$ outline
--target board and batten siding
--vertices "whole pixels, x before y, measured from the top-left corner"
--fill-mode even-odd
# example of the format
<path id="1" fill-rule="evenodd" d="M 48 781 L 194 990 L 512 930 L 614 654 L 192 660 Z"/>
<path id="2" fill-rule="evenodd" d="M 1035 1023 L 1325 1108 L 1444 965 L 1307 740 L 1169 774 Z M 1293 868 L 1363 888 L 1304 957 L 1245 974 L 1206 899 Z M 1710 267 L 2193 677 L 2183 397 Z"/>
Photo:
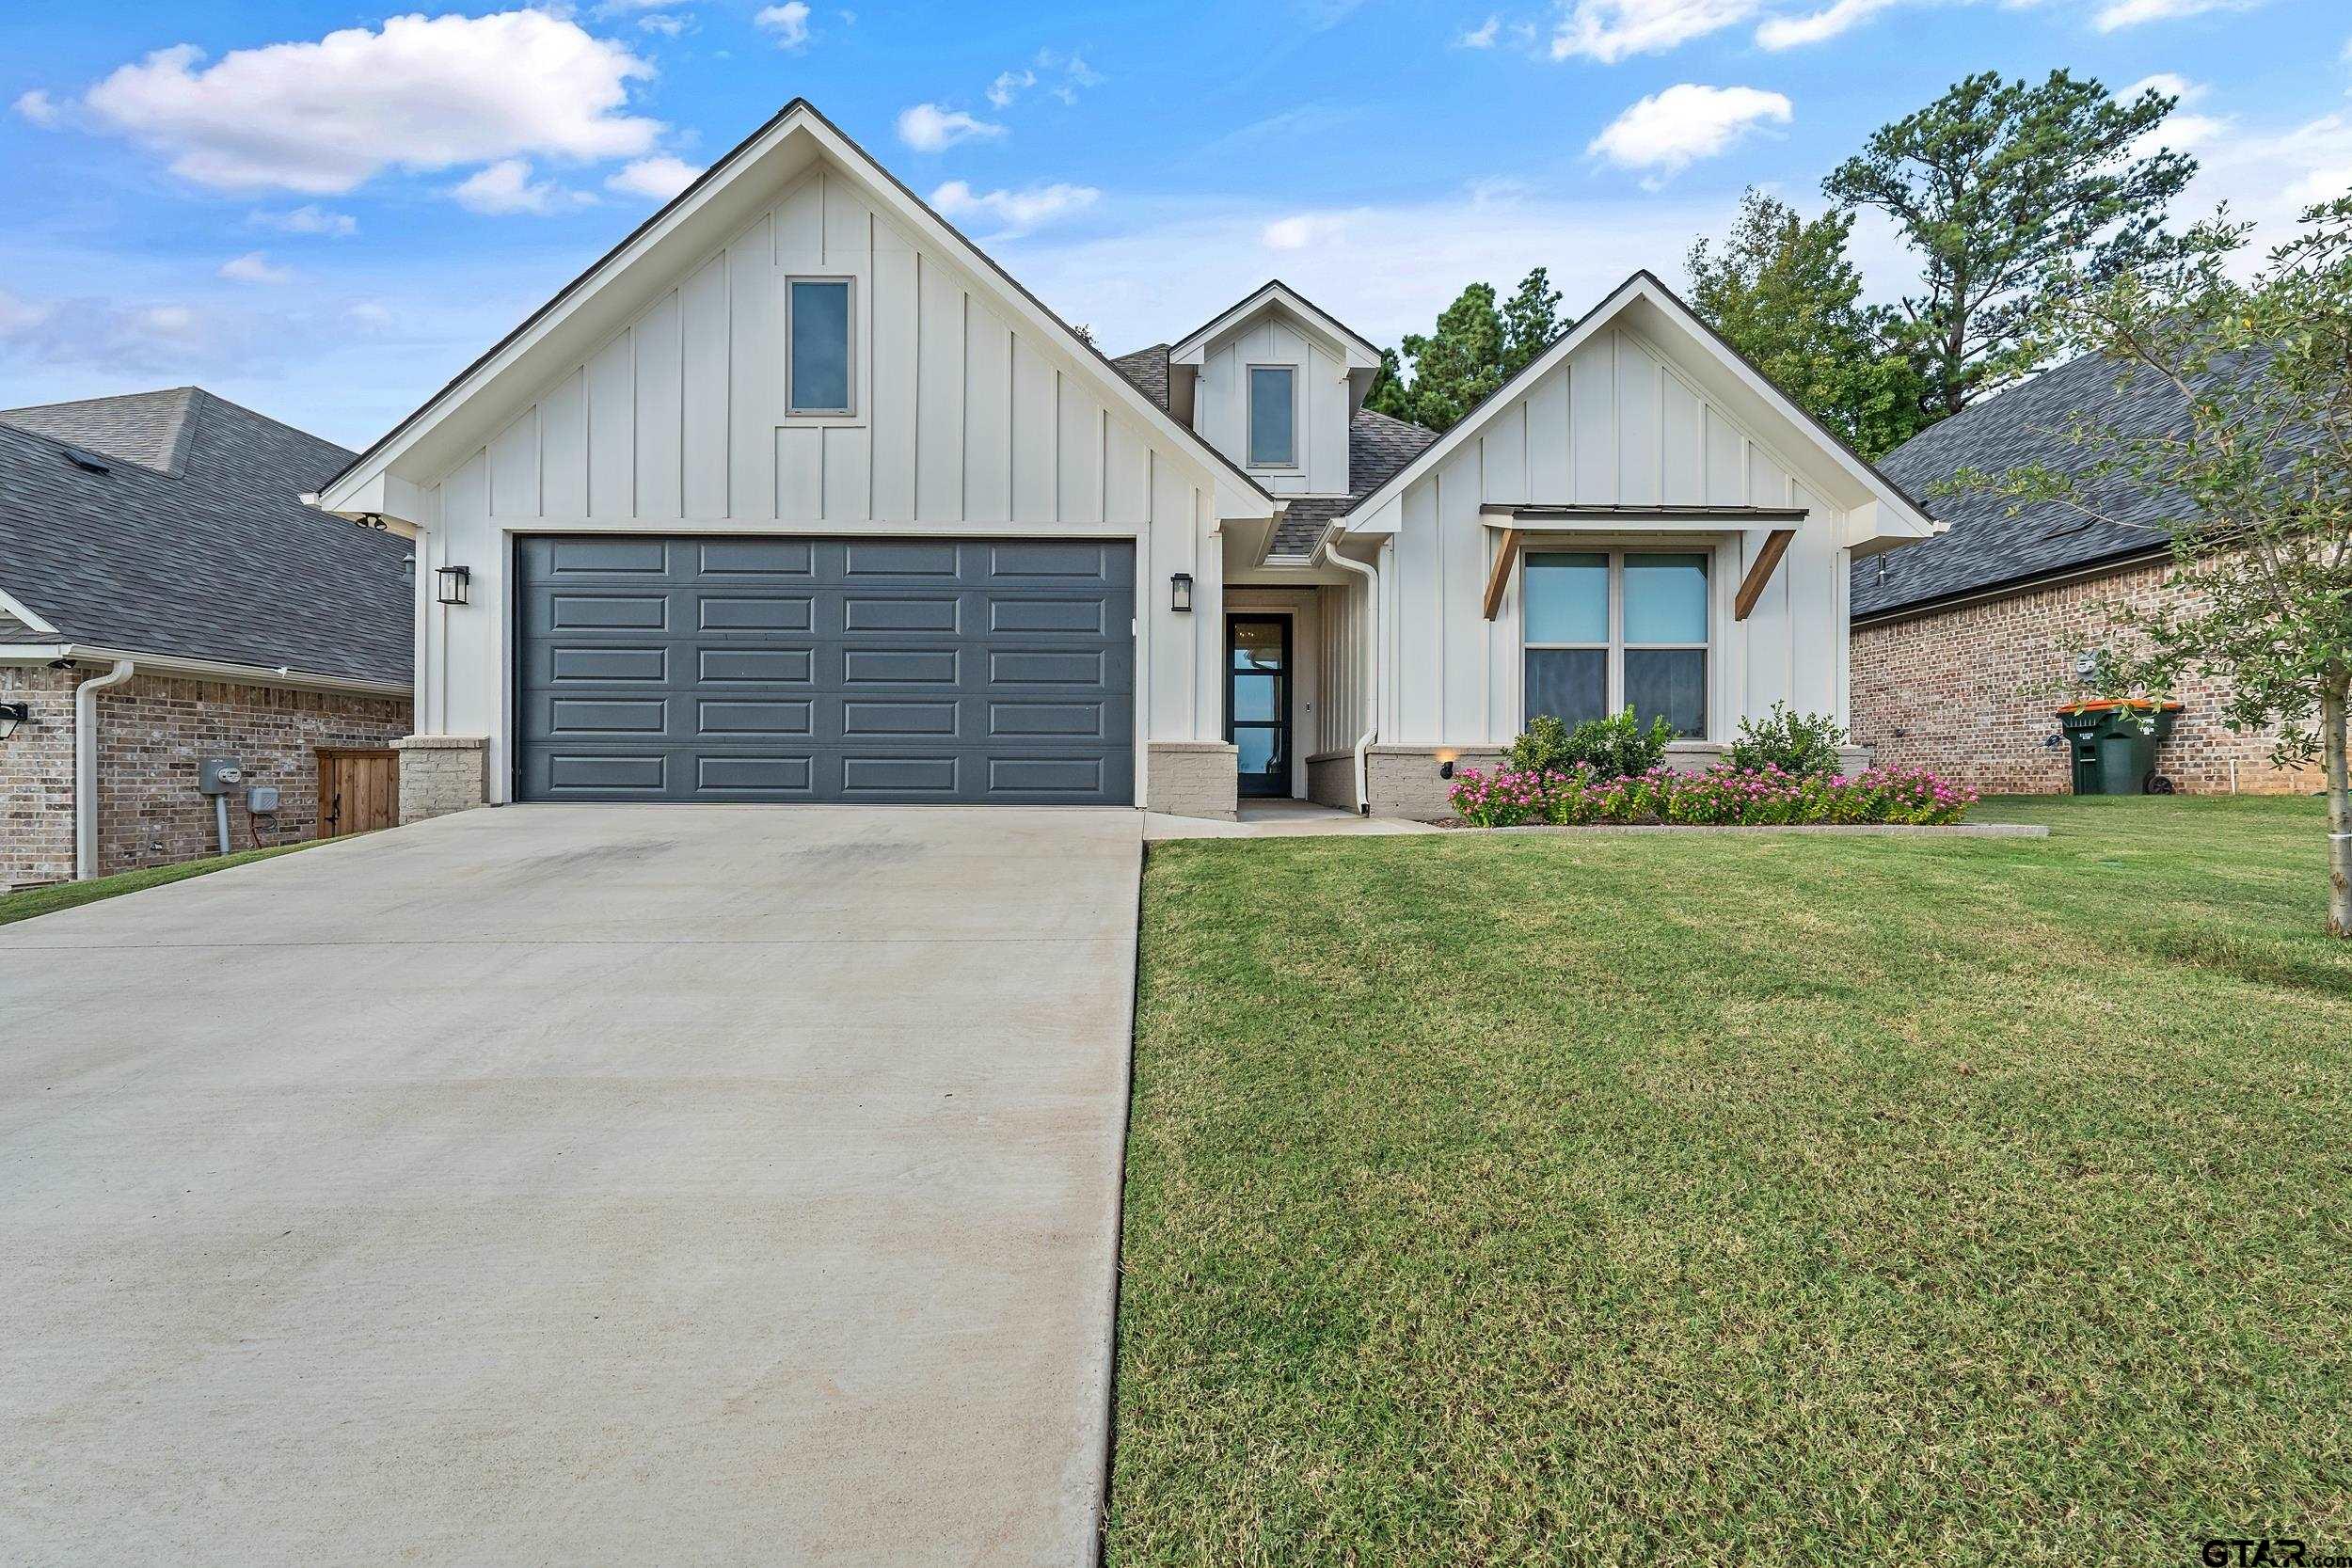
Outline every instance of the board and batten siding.
<path id="1" fill-rule="evenodd" d="M 1288 366 L 1295 370 L 1298 393 L 1296 438 L 1300 462 L 1296 468 L 1248 468 L 1253 477 L 1274 494 L 1346 495 L 1349 491 L 1347 437 L 1349 390 L 1345 362 L 1278 314 L 1263 312 L 1211 346 L 1203 358 L 1196 388 L 1195 428 L 1214 448 L 1247 467 L 1248 370 L 1253 366 Z"/>
<path id="2" fill-rule="evenodd" d="M 1507 743 L 1521 728 L 1520 584 L 1516 572 L 1493 622 L 1482 617 L 1483 592 L 1501 536 L 1481 515 L 1486 504 L 1748 505 L 1806 508 L 1809 515 L 1746 622 L 1733 620 L 1732 597 L 1766 533 L 1731 531 L 1695 538 L 1629 530 L 1620 537 L 1553 535 L 1527 547 L 1566 550 L 1625 545 L 1709 552 L 1713 656 L 1710 660 L 1709 740 L 1735 739 L 1741 717 L 1764 714 L 1776 700 L 1801 710 L 1847 717 L 1846 551 L 1840 544 L 1843 515 L 1794 478 L 1787 462 L 1714 404 L 1650 341 L 1621 326 L 1602 331 L 1483 420 L 1480 432 L 1380 510 L 1393 531 L 1379 547 L 1385 646 L 1380 727 L 1384 742 L 1443 745 Z"/>
<path id="3" fill-rule="evenodd" d="M 1207 463 L 1099 399 L 1074 358 L 1010 325 L 989 288 L 897 227 L 838 169 L 808 172 L 721 249 L 691 267 L 619 332 L 546 388 L 428 493 L 428 566 L 462 562 L 474 571 L 472 609 L 426 611 L 421 730 L 490 736 L 494 798 L 505 799 L 512 719 L 507 532 L 511 531 L 1112 534 L 1137 539 L 1137 710 L 1147 741 L 1222 738 L 1222 685 L 1198 673 L 1217 669 L 1222 554 Z M 787 417 L 783 369 L 785 282 L 802 275 L 853 279 L 853 415 Z M 1179 570 L 1194 576 L 1196 612 L 1173 614 L 1163 583 Z"/>

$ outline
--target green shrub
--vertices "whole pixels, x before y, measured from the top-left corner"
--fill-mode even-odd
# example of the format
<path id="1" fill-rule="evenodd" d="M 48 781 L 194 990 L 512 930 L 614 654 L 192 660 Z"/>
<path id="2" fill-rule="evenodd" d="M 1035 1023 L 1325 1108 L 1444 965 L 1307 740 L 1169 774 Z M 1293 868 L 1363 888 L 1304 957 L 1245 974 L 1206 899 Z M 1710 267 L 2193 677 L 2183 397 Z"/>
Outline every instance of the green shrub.
<path id="1" fill-rule="evenodd" d="M 1533 773 L 1588 773 L 1604 780 L 1645 774 L 1662 764 L 1666 747 L 1678 734 L 1661 716 L 1645 731 L 1629 707 L 1618 715 L 1582 722 L 1570 731 L 1559 718 L 1546 715 L 1534 719 L 1508 749 L 1508 766 L 1514 771 Z"/>
<path id="2" fill-rule="evenodd" d="M 1834 775 L 1839 771 L 1839 747 L 1847 741 L 1847 731 L 1826 715 L 1800 714 L 1776 702 L 1764 720 L 1742 720 L 1740 738 L 1732 744 L 1725 761 L 1735 771 L 1762 773 L 1774 770 L 1800 778 Z"/>

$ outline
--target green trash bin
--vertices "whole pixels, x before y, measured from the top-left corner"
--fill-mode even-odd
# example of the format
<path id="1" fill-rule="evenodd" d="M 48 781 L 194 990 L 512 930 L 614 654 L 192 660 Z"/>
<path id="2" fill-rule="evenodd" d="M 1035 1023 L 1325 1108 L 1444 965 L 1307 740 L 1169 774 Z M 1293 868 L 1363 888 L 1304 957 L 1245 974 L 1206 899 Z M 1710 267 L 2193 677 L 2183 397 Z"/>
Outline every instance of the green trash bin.
<path id="1" fill-rule="evenodd" d="M 2170 734 L 2180 705 L 2110 702 L 2064 710 L 2058 715 L 2069 746 L 2075 794 L 2144 795 L 2153 771 L 2157 748 Z"/>
<path id="2" fill-rule="evenodd" d="M 2109 715 L 2103 709 L 2060 710 L 2058 716 L 2070 758 L 2071 786 L 2075 795 L 2090 795 L 2102 793 L 2099 752 L 2099 738 Z"/>

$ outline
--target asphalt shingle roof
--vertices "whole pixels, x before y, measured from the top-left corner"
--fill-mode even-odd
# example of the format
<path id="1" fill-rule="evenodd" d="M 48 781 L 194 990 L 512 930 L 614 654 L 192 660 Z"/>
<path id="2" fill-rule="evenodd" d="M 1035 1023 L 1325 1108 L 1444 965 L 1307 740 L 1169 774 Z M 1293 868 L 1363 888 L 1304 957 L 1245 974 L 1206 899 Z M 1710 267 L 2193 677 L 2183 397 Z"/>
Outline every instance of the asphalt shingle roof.
<path id="1" fill-rule="evenodd" d="M 1161 343 L 1110 359 L 1110 363 L 1128 380 L 1165 411 L 1168 406 L 1168 362 L 1170 344 Z"/>
<path id="2" fill-rule="evenodd" d="M 2010 587 L 2110 560 L 2161 550 L 2168 540 L 2162 522 L 2186 514 L 2187 503 L 2119 483 L 2089 499 L 2115 522 L 2092 520 L 2059 503 L 2042 503 L 2008 516 L 2010 501 L 1984 491 L 1935 496 L 1931 489 L 1967 467 L 1995 473 L 2036 462 L 2061 470 L 2086 458 L 2060 435 L 2075 413 L 2137 435 L 2178 429 L 2186 420 L 2186 402 L 2179 391 L 2144 370 L 2119 386 L 2117 364 L 2094 354 L 2069 361 L 1932 426 L 1881 461 L 1881 468 L 1949 527 L 1947 531 L 1854 562 L 1851 578 L 1851 610 L 1856 617 L 1877 614 L 1994 588 Z"/>
<path id="3" fill-rule="evenodd" d="M 1278 528 L 1270 554 L 1277 556 L 1307 556 L 1331 519 L 1344 513 L 1406 466 L 1438 436 L 1437 432 L 1366 408 L 1355 412 L 1349 422 L 1349 495 L 1345 497 L 1310 497 L 1292 499 Z"/>
<path id="4" fill-rule="evenodd" d="M 56 626 L 62 641 L 347 678 L 405 683 L 411 678 L 412 596 L 405 540 L 306 507 L 299 501 L 352 460 L 350 451 L 193 388 L 0 412 L 0 587 Z"/>
<path id="5" fill-rule="evenodd" d="M 1343 514 L 1412 461 L 1438 434 L 1367 408 L 1351 415 L 1349 426 L 1349 496 L 1290 499 L 1269 553 L 1274 556 L 1307 556 L 1330 520 Z M 1168 407 L 1169 344 L 1162 343 L 1110 359 L 1113 367 L 1162 407 Z"/>

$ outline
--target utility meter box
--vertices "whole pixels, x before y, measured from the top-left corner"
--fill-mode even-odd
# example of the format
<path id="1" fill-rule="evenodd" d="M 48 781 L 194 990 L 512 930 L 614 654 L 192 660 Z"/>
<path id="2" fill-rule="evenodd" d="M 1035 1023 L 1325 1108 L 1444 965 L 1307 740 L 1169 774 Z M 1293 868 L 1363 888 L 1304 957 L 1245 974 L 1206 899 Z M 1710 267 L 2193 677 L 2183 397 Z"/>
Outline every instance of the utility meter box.
<path id="1" fill-rule="evenodd" d="M 209 757 L 201 760 L 199 767 L 199 790 L 208 796 L 228 795 L 243 782 L 243 768 L 236 759 L 224 757 Z"/>
<path id="2" fill-rule="evenodd" d="M 248 814 L 256 816 L 274 815 L 279 810 L 279 791 L 276 786 L 255 785 L 248 788 L 246 795 L 246 809 Z"/>

